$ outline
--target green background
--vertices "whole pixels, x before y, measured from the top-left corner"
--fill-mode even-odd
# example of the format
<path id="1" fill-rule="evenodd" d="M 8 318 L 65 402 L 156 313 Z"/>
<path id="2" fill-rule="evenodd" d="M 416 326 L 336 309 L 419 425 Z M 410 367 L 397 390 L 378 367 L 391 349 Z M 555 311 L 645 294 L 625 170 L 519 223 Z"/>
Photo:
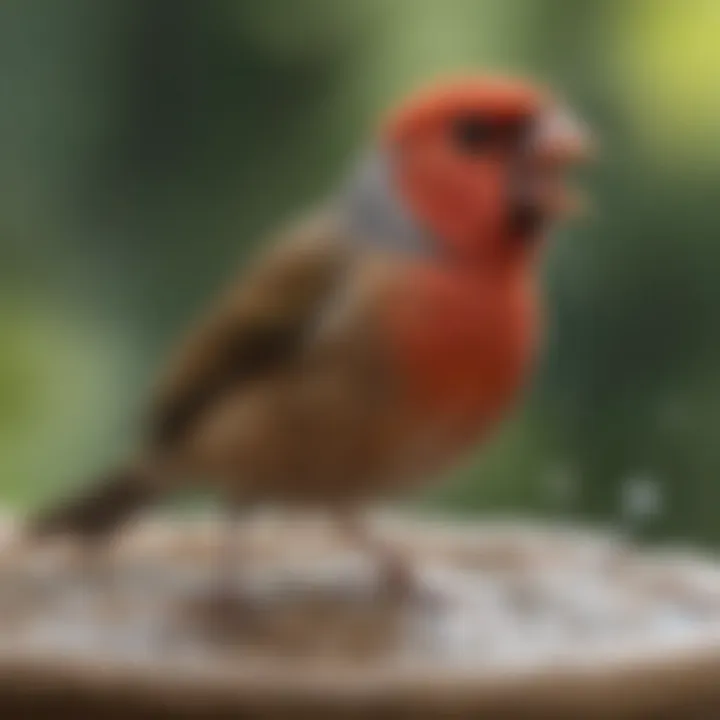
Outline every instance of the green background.
<path id="1" fill-rule="evenodd" d="M 416 84 L 443 73 L 487 68 L 539 77 L 566 95 L 597 130 L 602 154 L 586 181 L 597 208 L 590 219 L 561 233 L 546 263 L 550 332 L 546 356 L 529 401 L 487 451 L 427 502 L 466 511 L 533 512 L 614 522 L 654 537 L 720 541 L 720 329 L 720 2 L 709 0 L 267 0 L 227 2 L 208 0 L 4 0 L 0 6 L 0 498 L 10 506 L 31 507 L 117 458 L 130 444 L 154 370 L 187 321 L 271 228 L 331 188 L 368 135 L 376 114 Z"/>

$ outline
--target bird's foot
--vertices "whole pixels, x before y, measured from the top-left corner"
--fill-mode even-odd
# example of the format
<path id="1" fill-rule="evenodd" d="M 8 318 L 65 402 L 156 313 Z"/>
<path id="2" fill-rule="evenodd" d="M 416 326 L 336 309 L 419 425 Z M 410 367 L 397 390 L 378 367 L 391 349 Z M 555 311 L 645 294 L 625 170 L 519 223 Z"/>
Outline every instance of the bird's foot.
<path id="1" fill-rule="evenodd" d="M 244 630 L 252 623 L 257 608 L 248 596 L 240 589 L 231 587 L 226 584 L 222 584 L 205 593 L 190 599 L 185 609 L 191 620 L 209 630 L 220 637 L 231 637 L 235 632 Z"/>
<path id="2" fill-rule="evenodd" d="M 424 609 L 434 609 L 441 605 L 443 601 L 441 595 L 425 583 L 416 569 L 407 560 L 395 559 L 382 566 L 379 584 L 381 597 L 393 603 L 403 604 L 420 607 Z"/>

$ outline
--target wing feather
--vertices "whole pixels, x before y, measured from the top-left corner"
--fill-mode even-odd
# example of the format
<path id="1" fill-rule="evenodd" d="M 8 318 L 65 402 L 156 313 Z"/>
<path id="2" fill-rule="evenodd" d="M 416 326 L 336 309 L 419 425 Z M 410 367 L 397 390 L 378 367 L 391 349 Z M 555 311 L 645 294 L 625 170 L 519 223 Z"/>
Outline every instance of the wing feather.
<path id="1" fill-rule="evenodd" d="M 349 255 L 349 249 L 328 221 L 310 223 L 285 238 L 240 277 L 181 347 L 162 382 L 150 415 L 150 435 L 152 446 L 165 448 L 179 442 L 210 407 L 229 390 L 257 379 L 295 362 L 301 357 L 308 332 L 318 320 L 336 288 Z"/>

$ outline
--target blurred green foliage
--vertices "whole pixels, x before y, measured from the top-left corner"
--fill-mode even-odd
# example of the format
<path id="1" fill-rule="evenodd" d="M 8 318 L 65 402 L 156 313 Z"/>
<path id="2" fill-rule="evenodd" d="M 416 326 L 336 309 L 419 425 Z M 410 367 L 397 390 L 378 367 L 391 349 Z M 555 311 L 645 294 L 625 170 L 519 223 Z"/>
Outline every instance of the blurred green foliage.
<path id="1" fill-rule="evenodd" d="M 587 180 L 598 207 L 591 221 L 564 232 L 547 260 L 549 333 L 546 360 L 530 402 L 485 454 L 431 501 L 463 509 L 525 510 L 633 523 L 658 536 L 720 541 L 717 502 L 720 498 L 720 348 L 717 316 L 720 311 L 720 44 L 720 4 L 714 0 L 297 0 L 104 0 L 4 0 L 0 9 L 0 489 L 7 503 L 31 504 L 114 458 L 129 444 L 142 399 L 167 346 L 267 230 L 329 189 L 363 141 L 377 112 L 419 82 L 446 72 L 488 68 L 536 76 L 566 94 L 599 132 L 602 158 Z M 622 507 L 622 487 L 648 477 L 662 499 L 656 518 Z"/>

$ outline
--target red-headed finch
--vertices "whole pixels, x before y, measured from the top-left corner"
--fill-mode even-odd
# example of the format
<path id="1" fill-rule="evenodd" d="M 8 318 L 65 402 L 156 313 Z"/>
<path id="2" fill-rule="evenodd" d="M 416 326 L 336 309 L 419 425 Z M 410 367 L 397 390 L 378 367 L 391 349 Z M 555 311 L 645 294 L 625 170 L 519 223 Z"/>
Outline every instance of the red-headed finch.
<path id="1" fill-rule="evenodd" d="M 193 478 L 201 478 L 234 507 L 267 502 L 317 504 L 347 517 L 369 500 L 407 488 L 443 471 L 484 438 L 510 407 L 533 365 L 539 333 L 538 258 L 547 232 L 568 207 L 564 171 L 586 152 L 585 131 L 550 94 L 524 81 L 479 76 L 439 83 L 404 101 L 381 125 L 370 149 L 345 187 L 300 225 L 289 230 L 228 289 L 176 353 L 149 412 L 147 432 L 137 456 L 79 498 L 39 516 L 30 529 L 37 534 L 66 533 L 88 538 L 103 536 L 145 505 Z M 388 571 L 396 578 L 404 572 L 388 555 Z"/>

